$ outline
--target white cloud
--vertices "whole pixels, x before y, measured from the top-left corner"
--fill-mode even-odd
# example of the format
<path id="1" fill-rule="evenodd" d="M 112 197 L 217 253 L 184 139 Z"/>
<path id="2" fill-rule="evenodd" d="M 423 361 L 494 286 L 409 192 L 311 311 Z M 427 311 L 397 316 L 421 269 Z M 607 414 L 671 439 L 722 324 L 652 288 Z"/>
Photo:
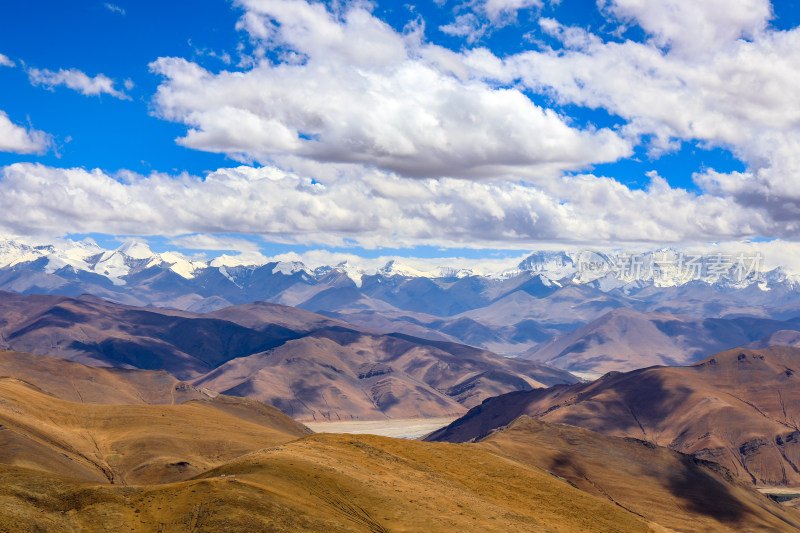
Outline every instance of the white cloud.
<path id="1" fill-rule="evenodd" d="M 564 41 L 565 49 L 525 52 L 505 59 L 498 79 L 517 78 L 530 89 L 547 93 L 561 103 L 606 110 L 626 121 L 623 131 L 632 137 L 649 136 L 651 154 L 672 150 L 682 142 L 696 143 L 701 147 L 722 147 L 730 150 L 749 167 L 746 172 L 723 175 L 704 169 L 695 180 L 707 193 L 730 198 L 738 205 L 770 210 L 775 220 L 782 220 L 787 224 L 780 233 L 791 233 L 800 214 L 790 203 L 800 198 L 800 111 L 794 95 L 800 82 L 800 29 L 778 31 L 762 27 L 770 12 L 763 2 L 743 2 L 731 4 L 720 18 L 733 17 L 753 24 L 730 22 L 730 27 L 738 28 L 734 33 L 720 33 L 712 28 L 706 33 L 713 42 L 705 44 L 714 54 L 688 54 L 689 44 L 679 44 L 669 29 L 659 30 L 675 47 L 665 52 L 654 43 L 607 42 L 578 28 L 566 28 L 551 20 L 542 21 L 543 29 Z M 642 11 L 637 16 L 647 21 L 651 11 L 660 12 L 672 6 L 680 6 L 673 15 L 679 19 L 696 17 L 703 24 L 712 24 L 710 12 L 694 13 L 694 9 L 706 3 L 664 1 L 643 3 L 616 2 L 633 13 L 635 5 Z M 751 35 L 751 40 L 736 39 L 740 35 Z M 691 36 L 699 30 L 684 32 Z"/>
<path id="2" fill-rule="evenodd" d="M 0 232 L 19 234 L 107 233 L 120 235 L 255 234 L 276 242 L 345 246 L 354 243 L 367 248 L 430 245 L 452 247 L 529 249 L 543 242 L 610 244 L 624 242 L 653 243 L 736 239 L 775 231 L 775 222 L 758 210 L 737 209 L 727 200 L 669 188 L 657 175 L 647 190 L 631 190 L 611 179 L 581 176 L 549 181 L 547 189 L 506 182 L 488 183 L 455 179 L 429 179 L 411 180 L 376 171 L 365 174 L 346 174 L 327 184 L 272 168 L 250 168 L 221 169 L 203 178 L 157 174 L 145 177 L 128 173 L 110 176 L 98 170 L 61 169 L 31 164 L 13 164 L 0 171 Z M 197 236 L 193 245 L 220 246 Z"/>
<path id="3" fill-rule="evenodd" d="M 110 3 L 105 3 L 104 5 L 108 10 L 122 15 L 126 15 L 126 13 L 125 9 L 117 5 Z"/>
<path id="4" fill-rule="evenodd" d="M 339 16 L 320 3 L 271 0 L 245 0 L 241 3 L 248 10 L 239 23 L 262 49 L 279 47 L 294 54 L 282 64 L 260 59 L 251 70 L 212 73 L 193 63 L 181 58 L 159 58 L 150 67 L 165 78 L 154 99 L 157 113 L 166 119 L 187 124 L 190 129 L 178 142 L 184 146 L 267 163 L 287 154 L 327 162 L 372 165 L 407 176 L 422 177 L 446 176 L 483 178 L 516 172 L 531 178 L 556 176 L 565 170 L 582 169 L 594 163 L 614 161 L 631 153 L 630 143 L 611 130 L 576 129 L 555 112 L 540 108 L 516 88 L 499 88 L 474 78 L 460 78 L 425 57 L 443 57 L 449 53 L 431 45 L 423 44 L 417 31 L 400 34 L 356 3 Z"/>
<path id="5" fill-rule="evenodd" d="M 316 249 L 300 253 L 292 252 L 277 255 L 267 258 L 266 261 L 298 261 L 312 269 L 324 266 L 335 266 L 345 263 L 351 268 L 371 274 L 384 267 L 391 261 L 395 261 L 401 264 L 400 268 L 412 270 L 423 273 L 439 273 L 441 268 L 457 270 L 462 269 L 471 269 L 475 274 L 484 275 L 496 274 L 516 267 L 530 252 L 522 252 L 499 258 L 482 258 L 478 259 L 458 256 L 426 257 L 403 256 L 402 258 L 392 255 L 384 255 L 376 257 L 363 257 L 355 254 Z"/>
<path id="6" fill-rule="evenodd" d="M 658 46 L 668 46 L 682 55 L 711 55 L 721 48 L 742 37 L 753 39 L 763 32 L 772 14 L 770 0 L 706 0 L 700 1 L 678 0 L 599 0 L 598 4 L 616 17 L 625 20 L 633 20 L 652 36 Z"/>
<path id="7" fill-rule="evenodd" d="M 440 26 L 439 30 L 447 34 L 465 38 L 470 44 L 480 39 L 488 31 L 488 26 L 479 19 L 475 14 L 470 12 L 457 15 L 451 23 Z"/>
<path id="8" fill-rule="evenodd" d="M 129 100 L 129 96 L 125 93 L 116 89 L 114 80 L 101 73 L 92 78 L 78 69 L 61 69 L 57 72 L 46 69 L 38 69 L 32 68 L 27 71 L 31 84 L 51 88 L 62 85 L 79 92 L 86 96 L 98 96 L 102 94 L 108 94 L 115 98 Z"/>
<path id="9" fill-rule="evenodd" d="M 496 22 L 504 18 L 509 17 L 515 18 L 518 11 L 535 7 L 542 7 L 544 1 L 540 0 L 482 0 L 478 2 L 478 8 L 492 21 Z"/>
<path id="10" fill-rule="evenodd" d="M 0 151 L 17 153 L 21 154 L 40 153 L 45 152 L 51 144 L 51 139 L 49 135 L 41 131 L 33 129 L 27 129 L 12 122 L 6 113 L 0 110 Z"/>
<path id="11" fill-rule="evenodd" d="M 472 44 L 489 34 L 494 30 L 517 22 L 518 11 L 530 9 L 540 9 L 544 4 L 544 0 L 471 0 L 463 2 L 456 7 L 455 11 L 456 15 L 452 23 L 440 26 L 439 30 L 447 34 L 465 38 L 468 44 Z M 553 0 L 554 4 L 560 0 Z"/>
<path id="12" fill-rule="evenodd" d="M 9 67 L 15 67 L 15 62 L 13 61 L 5 55 L 4 54 L 0 54 L 0 67 L 4 66 Z"/>
<path id="13" fill-rule="evenodd" d="M 618 24 L 638 23 L 650 36 L 648 42 L 610 42 L 585 30 L 542 18 L 540 27 L 565 45 L 559 50 L 540 49 L 502 58 L 483 48 L 455 52 L 425 42 L 418 26 L 399 33 L 371 14 L 366 3 L 315 3 L 298 0 L 239 0 L 245 11 L 238 26 L 250 35 L 257 52 L 245 68 L 215 73 L 183 58 L 159 58 L 150 68 L 164 77 L 153 102 L 158 116 L 189 126 L 180 144 L 266 165 L 262 168 L 220 169 L 207 177 L 119 174 L 15 164 L 0 171 L 0 230 L 27 234 L 52 232 L 165 233 L 197 248 L 233 246 L 208 234 L 250 233 L 277 242 L 366 247 L 427 245 L 519 249 L 547 242 L 600 244 L 705 242 L 761 236 L 800 240 L 800 112 L 795 95 L 800 82 L 800 29 L 782 32 L 769 28 L 770 5 L 761 0 L 718 2 L 607 0 L 603 12 Z M 694 176 L 702 194 L 674 188 L 655 173 L 644 190 L 631 189 L 611 178 L 589 174 L 564 177 L 563 172 L 626 157 L 643 138 L 654 156 L 684 143 L 727 148 L 748 165 L 746 172 L 723 174 L 708 168 Z M 570 119 L 531 103 L 524 90 L 547 94 L 559 103 L 609 111 L 625 124 L 619 131 L 578 127 Z M 537 1 L 476 2 L 453 31 L 467 36 L 483 28 L 492 8 L 498 22 Z M 115 93 L 114 82 L 101 74 L 93 79 L 78 71 L 36 71 L 52 85 L 64 84 L 88 94 Z M 106 89 L 85 92 L 99 78 Z"/>
<path id="14" fill-rule="evenodd" d="M 225 251 L 232 251 L 244 253 L 257 253 L 260 249 L 259 243 L 247 239 L 229 236 L 223 236 L 207 234 L 195 234 L 191 235 L 183 235 L 170 239 L 170 244 L 183 248 L 194 250 Z"/>

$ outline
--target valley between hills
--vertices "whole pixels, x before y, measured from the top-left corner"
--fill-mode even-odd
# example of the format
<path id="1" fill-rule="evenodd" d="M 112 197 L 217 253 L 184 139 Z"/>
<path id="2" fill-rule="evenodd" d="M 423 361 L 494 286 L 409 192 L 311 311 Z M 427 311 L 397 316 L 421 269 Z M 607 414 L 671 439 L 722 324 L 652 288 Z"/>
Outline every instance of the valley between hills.
<path id="1" fill-rule="evenodd" d="M 3 351 L 0 355 L 4 377 L 0 378 L 0 529 L 7 531 L 483 531 L 657 531 L 684 530 L 726 531 L 788 531 L 800 529 L 800 515 L 764 496 L 720 466 L 640 440 L 605 436 L 590 431 L 524 417 L 474 444 L 417 441 L 365 435 L 316 434 L 273 407 L 248 399 L 206 393 L 160 372 L 90 367 L 49 357 Z"/>
<path id="2" fill-rule="evenodd" d="M 377 331 L 293 307 L 257 302 L 204 313 L 124 305 L 89 296 L 0 294 L 0 531 L 658 531 L 800 531 L 800 515 L 792 498 L 782 504 L 761 492 L 800 489 L 800 399 L 797 384 L 800 355 L 793 332 L 781 329 L 747 346 L 714 354 L 689 366 L 659 366 L 610 374 L 586 383 L 564 370 L 528 359 L 503 357 L 477 347 Z M 304 422 L 324 431 L 339 425 L 457 420 L 417 440 L 365 434 L 314 433 Z"/>

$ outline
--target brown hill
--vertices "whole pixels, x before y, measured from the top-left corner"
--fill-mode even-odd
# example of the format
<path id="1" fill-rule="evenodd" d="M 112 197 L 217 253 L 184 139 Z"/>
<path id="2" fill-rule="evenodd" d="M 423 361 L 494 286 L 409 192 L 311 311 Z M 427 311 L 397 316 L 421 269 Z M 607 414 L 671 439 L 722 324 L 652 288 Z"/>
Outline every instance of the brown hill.
<path id="1" fill-rule="evenodd" d="M 0 463 L 65 475 L 81 480 L 113 482 L 119 484 L 164 482 L 184 479 L 243 454 L 267 446 L 283 443 L 311 432 L 274 408 L 251 400 L 219 396 L 213 399 L 191 400 L 180 405 L 104 405 L 70 402 L 59 399 L 30 384 L 14 378 L 1 378 L 0 383 Z"/>
<path id="2" fill-rule="evenodd" d="M 201 375 L 229 360 L 244 354 L 251 354 L 280 345 L 287 340 L 301 337 L 308 329 L 294 330 L 270 323 L 254 330 L 229 321 L 192 313 L 161 309 L 140 308 L 116 304 L 91 296 L 76 298 L 37 295 L 25 296 L 0 292 L 0 347 L 19 351 L 59 357 L 92 365 L 159 370 L 166 370 L 183 380 Z M 308 313 L 290 308 L 283 308 L 284 314 Z"/>
<path id="3" fill-rule="evenodd" d="M 520 423 L 476 445 L 429 443 L 369 436 L 315 435 L 274 408 L 252 400 L 221 396 L 172 405 L 104 405 L 64 401 L 16 378 L 0 378 L 0 531 L 46 530 L 51 531 L 465 531 L 668 531 L 665 527 L 698 524 L 680 530 L 709 530 L 794 531 L 799 521 L 792 511 L 785 512 L 742 484 L 677 453 L 575 429 L 546 430 L 546 438 Z"/>
<path id="4" fill-rule="evenodd" d="M 191 380 L 214 391 L 264 400 L 301 419 L 375 419 L 458 415 L 487 397 L 511 391 L 578 381 L 570 373 L 529 361 L 514 361 L 485 351 L 453 343 L 429 341 L 399 334 L 381 335 L 366 331 L 299 309 L 272 304 L 257 303 L 223 309 L 207 315 L 159 309 L 147 309 L 115 304 L 93 297 L 23 296 L 0 292 L 0 347 L 49 355 L 95 365 L 168 371 L 182 380 Z"/>
<path id="5" fill-rule="evenodd" d="M 669 451 L 619 439 L 597 439 L 548 429 L 551 439 L 537 438 L 542 446 L 563 445 L 575 460 L 569 463 L 555 450 L 516 457 L 505 434 L 477 446 L 421 442 L 372 436 L 316 435 L 249 454 L 185 481 L 154 486 L 123 487 L 88 483 L 12 467 L 0 467 L 0 530 L 161 531 L 209 531 L 460 532 L 465 531 L 640 532 L 697 531 L 797 531 L 798 515 L 712 469 Z M 555 475 L 534 465 L 549 453 L 556 459 L 548 466 Z M 613 461 L 607 468 L 591 458 L 593 452 Z M 512 434 L 510 442 L 524 446 L 529 443 Z M 619 479 L 632 482 L 631 488 L 618 484 Z M 625 464 L 624 457 L 633 455 L 633 464 Z M 643 501 L 631 503 L 638 491 Z"/>
<path id="6" fill-rule="evenodd" d="M 464 442 L 477 439 L 525 414 L 550 422 L 570 424 L 610 435 L 634 437 L 720 463 L 745 481 L 761 486 L 781 485 L 800 486 L 800 432 L 797 427 L 800 416 L 800 378 L 794 369 L 800 368 L 800 348 L 774 347 L 758 351 L 739 349 L 723 352 L 690 367 L 654 367 L 626 373 L 611 373 L 592 383 L 513 393 L 488 400 L 449 426 L 431 435 L 428 439 Z"/>
<path id="7" fill-rule="evenodd" d="M 0 377 L 12 377 L 31 384 L 47 393 L 64 400 L 83 403 L 110 404 L 180 404 L 193 399 L 201 399 L 216 396 L 214 392 L 199 389 L 177 379 L 166 371 L 136 370 L 102 367 L 94 367 L 58 358 L 4 350 L 0 350 Z"/>
<path id="8" fill-rule="evenodd" d="M 88 530 L 104 531 L 134 528 L 145 530 L 280 530 L 385 531 L 396 524 L 418 531 L 427 529 L 432 520 L 441 520 L 444 531 L 473 527 L 499 531 L 526 523 L 583 525 L 584 530 L 597 517 L 600 530 L 646 529 L 638 518 L 573 488 L 529 466 L 518 472 L 518 465 L 483 451 L 384 439 L 327 436 L 275 448 L 310 432 L 273 408 L 251 400 L 222 396 L 175 405 L 103 405 L 65 401 L 17 378 L 0 378 L 0 464 L 0 529 Z M 93 368 L 64 360 L 7 352 L 0 360 L 3 369 L 24 375 L 53 391 L 70 396 L 76 394 L 65 385 L 78 382 L 81 397 L 96 395 L 116 384 L 121 392 L 115 400 L 137 399 L 136 386 L 148 376 L 163 377 L 163 372 Z M 171 396 L 175 379 L 163 381 L 150 395 L 156 400 Z M 535 499 L 544 508 L 516 513 L 514 505 Z M 119 489 L 108 485 L 166 483 L 158 486 Z M 509 476 L 510 485 L 496 488 L 497 475 Z M 487 472 L 464 467 L 478 461 L 485 463 Z M 268 447 L 263 451 L 235 460 L 238 456 Z M 563 505 L 564 490 L 572 499 Z M 206 473 L 206 469 L 222 465 L 222 469 Z M 199 474 L 199 479 L 175 484 Z M 236 481 L 222 475 L 236 473 Z"/>
<path id="9" fill-rule="evenodd" d="M 266 352 L 232 360 L 193 382 L 196 386 L 216 390 L 230 395 L 251 397 L 276 406 L 297 420 L 332 420 L 402 418 L 457 416 L 486 398 L 512 390 L 527 390 L 555 383 L 576 380 L 567 373 L 543 366 L 530 366 L 528 362 L 509 359 L 481 350 L 453 343 L 428 341 L 400 335 L 375 335 L 344 328 L 327 328 L 284 344 Z"/>
<path id="10" fill-rule="evenodd" d="M 800 525 L 800 515 L 787 510 L 733 477 L 728 471 L 711 462 L 705 461 L 636 439 L 612 437 L 572 426 L 548 423 L 526 416 L 521 416 L 506 427 L 491 434 L 479 442 L 479 446 L 514 458 L 549 471 L 569 481 L 582 490 L 607 499 L 637 515 L 675 531 L 767 531 L 796 530 Z"/>

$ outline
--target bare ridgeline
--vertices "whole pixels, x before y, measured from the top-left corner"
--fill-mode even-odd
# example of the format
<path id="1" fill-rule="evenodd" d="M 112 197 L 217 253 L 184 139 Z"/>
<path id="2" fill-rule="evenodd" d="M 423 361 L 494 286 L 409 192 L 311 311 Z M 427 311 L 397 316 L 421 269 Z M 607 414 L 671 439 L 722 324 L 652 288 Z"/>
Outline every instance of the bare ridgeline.
<path id="1" fill-rule="evenodd" d="M 337 267 L 311 270 L 301 265 L 222 266 L 198 265 L 192 270 L 131 248 L 58 263 L 59 250 L 43 247 L 0 269 L 0 408 L 0 529 L 12 531 L 325 531 L 792 531 L 800 529 L 793 491 L 800 493 L 800 386 L 800 299 L 795 278 L 780 270 L 767 271 L 760 255 L 718 254 L 697 256 L 671 251 L 632 255 L 538 253 L 502 275 L 475 275 L 465 271 L 413 272 L 396 263 L 371 274 Z M 314 434 L 304 424 L 341 429 L 352 423 L 367 430 L 402 420 L 414 428 L 442 419 L 455 421 L 417 441 L 364 434 Z M 585 383 L 570 372 L 603 377 Z"/>

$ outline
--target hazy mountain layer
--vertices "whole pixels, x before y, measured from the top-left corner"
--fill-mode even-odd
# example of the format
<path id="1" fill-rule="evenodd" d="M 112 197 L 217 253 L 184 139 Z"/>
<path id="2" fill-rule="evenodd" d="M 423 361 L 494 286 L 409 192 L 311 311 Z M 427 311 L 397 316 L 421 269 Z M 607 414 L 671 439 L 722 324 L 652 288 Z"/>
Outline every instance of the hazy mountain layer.
<path id="1" fill-rule="evenodd" d="M 528 352 L 523 357 L 573 371 L 583 371 L 603 373 L 610 371 L 625 371 L 656 365 L 684 365 L 693 363 L 717 352 L 747 344 L 787 328 L 800 326 L 800 320 L 782 321 L 761 318 L 743 317 L 727 319 L 712 318 L 703 319 L 663 312 L 644 313 L 625 308 L 615 310 L 573 331 L 541 344 Z M 782 344 L 788 341 L 777 338 L 765 341 L 767 345 Z"/>

